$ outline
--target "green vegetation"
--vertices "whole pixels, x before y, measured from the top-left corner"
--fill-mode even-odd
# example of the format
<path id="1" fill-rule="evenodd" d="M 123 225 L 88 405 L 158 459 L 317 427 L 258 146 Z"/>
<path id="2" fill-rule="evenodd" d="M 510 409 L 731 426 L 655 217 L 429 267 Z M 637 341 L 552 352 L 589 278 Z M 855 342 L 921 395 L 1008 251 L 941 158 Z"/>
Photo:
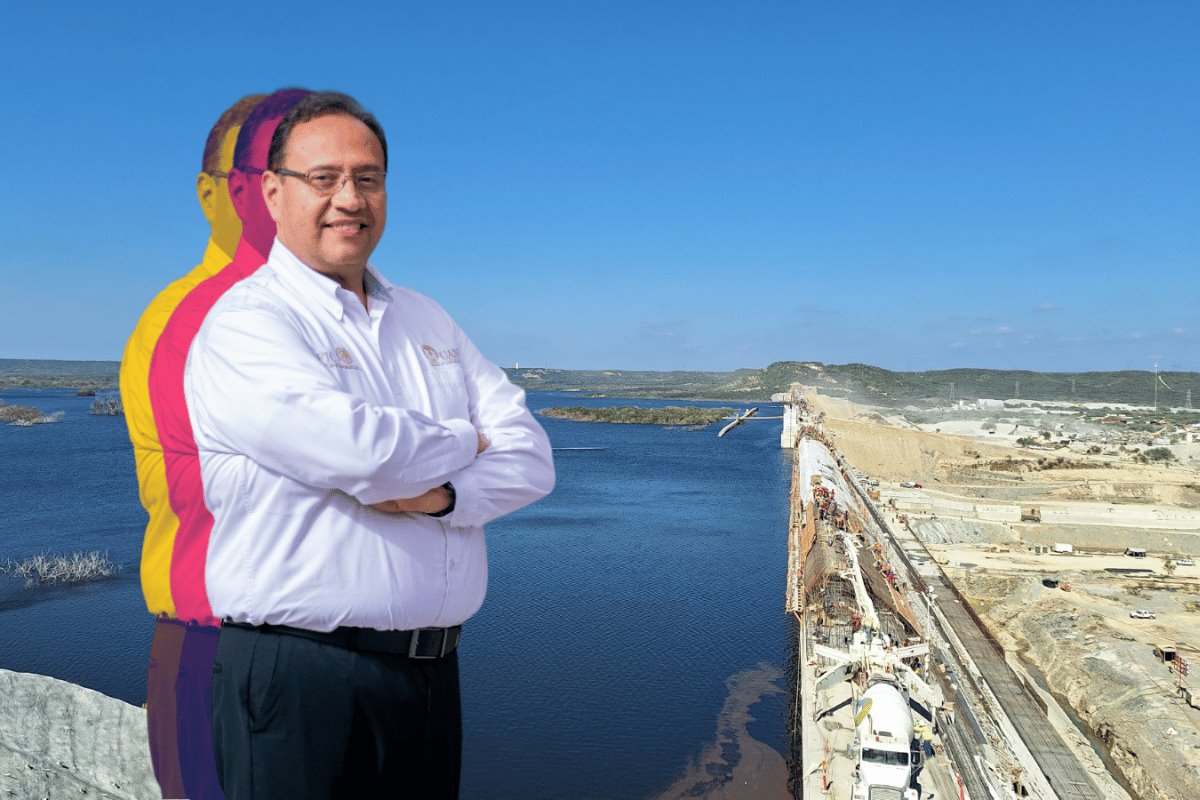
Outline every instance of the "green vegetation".
<path id="1" fill-rule="evenodd" d="M 21 426 L 31 426 L 37 424 L 58 423 L 63 417 L 65 412 L 57 411 L 45 416 L 36 407 L 9 405 L 0 401 L 0 423 L 6 423 Z"/>
<path id="2" fill-rule="evenodd" d="M 576 421 L 628 424 L 679 425 L 707 425 L 733 415 L 734 410 L 730 408 L 683 407 L 673 406 L 658 408 L 647 408 L 632 406 L 597 408 L 575 406 L 543 409 L 537 413 L 545 416 Z"/>
<path id="3" fill-rule="evenodd" d="M 1175 455 L 1168 447 L 1152 447 L 1144 451 L 1140 454 L 1145 461 L 1170 461 L 1175 460 Z"/>
<path id="4" fill-rule="evenodd" d="M 0 422 L 9 423 L 18 423 L 31 424 L 40 420 L 44 414 L 38 409 L 33 407 L 25 406 L 9 405 L 0 403 Z"/>
<path id="5" fill-rule="evenodd" d="M 954 397 L 968 400 L 1026 398 L 1048 401 L 1082 401 L 1150 406 L 1155 402 L 1155 375 L 1150 371 L 1055 373 L 1012 370 L 957 369 L 899 373 L 862 363 L 836 365 L 810 361 L 780 361 L 758 369 L 741 369 L 729 372 L 687 371 L 566 370 L 543 368 L 513 368 L 506 370 L 512 381 L 529 390 L 577 391 L 592 396 L 755 401 L 768 400 L 773 393 L 787 392 L 793 382 L 813 387 L 820 392 L 870 404 L 893 407 L 946 405 L 950 398 L 950 385 L 954 384 Z M 98 390 L 116 388 L 120 363 L 113 361 L 63 361 L 0 359 L 0 387 L 67 387 Z M 1160 383 L 1157 398 L 1159 409 L 1184 406 L 1189 388 L 1200 399 L 1200 372 L 1164 372 L 1160 375 L 1170 389 Z M 1200 421 L 1200 411 L 1187 411 L 1172 415 L 1162 409 L 1152 417 L 1182 424 Z"/>
<path id="6" fill-rule="evenodd" d="M 577 391 L 589 396 L 688 398 L 715 398 L 736 396 L 732 393 L 721 395 L 721 388 L 727 385 L 733 376 L 752 373 L 753 369 L 735 372 L 695 372 L 679 371 L 665 372 L 606 370 L 596 371 L 537 368 L 510 368 L 505 371 L 513 382 L 529 390 Z"/>
<path id="7" fill-rule="evenodd" d="M 111 416 L 119 416 L 123 415 L 123 406 L 122 401 L 119 395 L 98 398 L 92 402 L 90 409 L 90 413 L 94 415 Z"/>
<path id="8" fill-rule="evenodd" d="M 760 369 L 744 369 L 728 372 L 575 371 L 535 368 L 507 369 L 510 379 L 529 390 L 583 391 L 591 396 L 753 400 L 768 400 L 773 393 L 786 392 L 792 383 L 802 383 L 824 393 L 870 404 L 898 407 L 909 404 L 928 406 L 948 403 L 951 383 L 955 383 L 955 397 L 970 400 L 982 398 L 1008 399 L 1019 393 L 1020 397 L 1051 401 L 1079 401 L 1150 405 L 1154 402 L 1154 372 L 1144 371 L 1059 373 L 1005 370 L 959 369 L 918 372 L 896 372 L 864 364 L 829 365 L 816 362 L 782 361 Z M 1173 389 L 1159 387 L 1158 408 L 1184 405 L 1188 388 L 1200 398 L 1200 372 L 1172 372 L 1160 374 Z M 1161 409 L 1156 416 L 1183 423 L 1198 415 L 1196 411 L 1170 415 Z"/>
<path id="9" fill-rule="evenodd" d="M 1063 469 L 1080 470 L 1084 469 L 1095 470 L 1110 469 L 1112 465 L 1091 461 L 1075 460 L 1065 457 L 1040 457 L 1035 460 L 1028 458 L 1015 458 L 1010 456 L 1002 459 L 985 462 L 981 465 L 984 469 L 994 472 L 1006 472 L 1021 473 Z"/>
<path id="10" fill-rule="evenodd" d="M 42 388 L 113 389 L 117 388 L 120 361 L 87 361 L 0 359 L 0 388 L 13 387 Z"/>
<path id="11" fill-rule="evenodd" d="M 120 572 L 120 567 L 98 551 L 68 555 L 53 555 L 41 554 L 18 562 L 11 559 L 0 566 L 0 574 L 11 574 L 24 579 L 26 587 L 76 583 L 98 580 L 112 576 Z"/>

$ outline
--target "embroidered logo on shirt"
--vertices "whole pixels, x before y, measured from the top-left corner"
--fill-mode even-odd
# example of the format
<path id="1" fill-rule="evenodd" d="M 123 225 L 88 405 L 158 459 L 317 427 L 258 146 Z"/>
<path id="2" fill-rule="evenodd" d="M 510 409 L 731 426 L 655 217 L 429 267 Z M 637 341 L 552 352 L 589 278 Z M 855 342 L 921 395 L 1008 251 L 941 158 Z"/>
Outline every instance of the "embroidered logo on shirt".
<path id="1" fill-rule="evenodd" d="M 351 369 L 361 370 L 361 367 L 355 363 L 351 354 L 345 347 L 338 347 L 334 349 L 326 352 L 317 353 L 318 358 L 322 364 L 330 368 Z"/>
<path id="2" fill-rule="evenodd" d="M 420 347 L 422 352 L 430 362 L 431 366 L 438 367 L 461 362 L 458 348 L 449 348 L 440 351 L 429 345 L 425 344 Z"/>

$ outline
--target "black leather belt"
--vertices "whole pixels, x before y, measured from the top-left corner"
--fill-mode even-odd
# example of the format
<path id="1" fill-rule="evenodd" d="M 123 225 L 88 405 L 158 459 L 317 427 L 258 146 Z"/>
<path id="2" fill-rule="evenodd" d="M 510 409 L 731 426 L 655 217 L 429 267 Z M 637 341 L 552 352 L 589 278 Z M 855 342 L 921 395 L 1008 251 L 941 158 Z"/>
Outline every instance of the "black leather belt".
<path id="1" fill-rule="evenodd" d="M 329 632 L 321 632 L 287 626 L 266 624 L 258 625 L 225 621 L 224 626 L 260 632 L 292 636 L 332 645 L 355 651 L 399 655 L 404 655 L 416 659 L 439 659 L 452 652 L 458 645 L 461 634 L 461 626 L 398 631 L 385 631 L 354 627 L 341 627 Z"/>

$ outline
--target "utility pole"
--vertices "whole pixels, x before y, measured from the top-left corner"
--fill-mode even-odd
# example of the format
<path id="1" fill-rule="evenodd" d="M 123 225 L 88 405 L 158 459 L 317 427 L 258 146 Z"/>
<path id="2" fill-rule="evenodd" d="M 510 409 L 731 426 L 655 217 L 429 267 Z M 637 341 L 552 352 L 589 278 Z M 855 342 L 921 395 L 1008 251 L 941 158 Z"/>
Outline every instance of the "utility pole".
<path id="1" fill-rule="evenodd" d="M 955 383 L 950 381 L 950 405 L 953 406 L 955 402 Z"/>
<path id="2" fill-rule="evenodd" d="M 1071 381 L 1072 385 L 1071 392 L 1071 397 L 1074 398 L 1076 391 L 1076 378 L 1072 377 Z"/>
<path id="3" fill-rule="evenodd" d="M 1015 394 L 1014 399 L 1020 399 L 1020 383 L 1019 379 L 1015 381 Z"/>
<path id="4" fill-rule="evenodd" d="M 1154 411 L 1157 412 L 1158 383 L 1158 363 L 1156 360 L 1154 367 Z"/>
<path id="5" fill-rule="evenodd" d="M 1185 404 L 1187 409 L 1192 410 L 1192 402 L 1191 389 L 1188 389 L 1186 393 L 1186 402 Z"/>

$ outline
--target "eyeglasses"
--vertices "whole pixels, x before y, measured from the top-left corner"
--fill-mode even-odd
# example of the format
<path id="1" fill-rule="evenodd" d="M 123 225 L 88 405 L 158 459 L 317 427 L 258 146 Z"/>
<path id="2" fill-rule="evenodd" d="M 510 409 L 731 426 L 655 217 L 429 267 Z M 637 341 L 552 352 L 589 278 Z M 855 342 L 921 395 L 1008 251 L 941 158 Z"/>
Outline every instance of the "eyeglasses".
<path id="1" fill-rule="evenodd" d="M 320 196 L 330 196 L 340 191 L 347 181 L 352 181 L 356 190 L 365 195 L 374 195 L 384 190 L 385 186 L 386 172 L 372 170 L 352 174 L 325 168 L 315 169 L 306 173 L 281 168 L 272 171 L 281 176 L 297 177 L 303 180 Z"/>

